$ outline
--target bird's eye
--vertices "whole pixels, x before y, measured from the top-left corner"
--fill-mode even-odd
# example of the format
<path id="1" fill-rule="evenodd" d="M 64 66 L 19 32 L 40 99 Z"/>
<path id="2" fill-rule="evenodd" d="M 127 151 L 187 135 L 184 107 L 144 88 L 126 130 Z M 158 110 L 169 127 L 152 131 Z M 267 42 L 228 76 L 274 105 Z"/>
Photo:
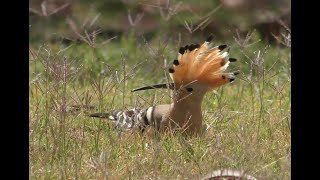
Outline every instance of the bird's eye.
<path id="1" fill-rule="evenodd" d="M 192 92 L 193 90 L 193 88 L 189 87 L 185 89 L 189 92 Z"/>

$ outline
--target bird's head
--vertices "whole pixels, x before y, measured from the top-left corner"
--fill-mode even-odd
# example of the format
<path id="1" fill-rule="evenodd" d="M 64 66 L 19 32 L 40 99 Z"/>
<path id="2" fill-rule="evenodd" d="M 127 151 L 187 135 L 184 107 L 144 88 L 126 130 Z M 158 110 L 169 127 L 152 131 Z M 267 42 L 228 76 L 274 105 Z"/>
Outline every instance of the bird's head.
<path id="1" fill-rule="evenodd" d="M 177 59 L 173 60 L 172 65 L 168 70 L 173 83 L 161 84 L 139 88 L 132 91 L 137 91 L 141 90 L 161 88 L 168 88 L 172 90 L 174 95 L 173 97 L 174 101 L 180 101 L 187 98 L 191 100 L 201 100 L 205 93 L 211 90 L 231 82 L 235 81 L 235 76 L 239 72 L 228 73 L 224 72 L 228 67 L 230 62 L 236 61 L 236 58 L 228 58 L 228 51 L 223 51 L 228 46 L 222 45 L 212 47 L 210 42 L 212 39 L 212 35 L 202 44 L 193 44 L 184 46 L 179 49 L 179 53 Z"/>

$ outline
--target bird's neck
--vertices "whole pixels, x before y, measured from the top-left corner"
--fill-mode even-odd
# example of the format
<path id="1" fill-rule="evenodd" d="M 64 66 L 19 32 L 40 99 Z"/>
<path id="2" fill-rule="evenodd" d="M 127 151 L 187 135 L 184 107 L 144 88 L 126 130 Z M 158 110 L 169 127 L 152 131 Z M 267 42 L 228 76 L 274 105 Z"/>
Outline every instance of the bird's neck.
<path id="1" fill-rule="evenodd" d="M 170 123 L 175 126 L 178 125 L 180 129 L 181 128 L 187 132 L 192 133 L 198 133 L 201 131 L 202 127 L 202 117 L 201 106 L 202 98 L 196 99 L 190 99 L 186 98 L 186 99 L 179 101 L 174 101 L 171 105 L 170 113 L 170 117 L 173 122 L 174 123 Z"/>

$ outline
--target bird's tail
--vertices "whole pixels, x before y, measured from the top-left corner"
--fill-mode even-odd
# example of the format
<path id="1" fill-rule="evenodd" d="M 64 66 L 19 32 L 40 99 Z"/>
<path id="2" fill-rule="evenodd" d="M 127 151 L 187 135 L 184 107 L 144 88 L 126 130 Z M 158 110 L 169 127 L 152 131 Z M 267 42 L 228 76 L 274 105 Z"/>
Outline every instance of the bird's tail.
<path id="1" fill-rule="evenodd" d="M 109 113 L 94 113 L 89 115 L 89 117 L 92 117 L 104 119 L 108 119 L 112 121 L 112 123 L 116 125 L 116 127 L 123 129 L 130 129 L 135 128 L 144 129 L 145 126 L 149 124 L 145 122 L 146 116 L 146 110 L 144 109 L 139 109 L 133 108 L 135 109 L 125 110 L 114 110 Z"/>
<path id="2" fill-rule="evenodd" d="M 90 114 L 89 117 L 94 117 L 104 119 L 109 118 L 109 115 L 111 114 L 107 113 L 92 113 L 94 114 Z"/>

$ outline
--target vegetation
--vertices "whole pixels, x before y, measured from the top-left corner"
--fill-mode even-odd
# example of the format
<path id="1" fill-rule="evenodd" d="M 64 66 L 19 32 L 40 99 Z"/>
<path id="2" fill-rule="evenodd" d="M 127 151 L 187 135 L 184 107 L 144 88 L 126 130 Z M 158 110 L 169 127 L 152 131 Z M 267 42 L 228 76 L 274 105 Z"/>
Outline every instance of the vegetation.
<path id="1" fill-rule="evenodd" d="M 61 17 L 54 17 L 31 22 L 30 35 L 30 57 L 29 62 L 30 78 L 30 129 L 29 133 L 30 143 L 30 179 L 181 179 L 198 179 L 210 172 L 222 168 L 240 169 L 260 179 L 290 179 L 291 159 L 291 63 L 290 28 L 280 20 L 281 33 L 272 35 L 277 43 L 271 43 L 263 40 L 265 36 L 251 28 L 244 33 L 236 30 L 218 29 L 222 31 L 228 31 L 227 36 L 217 37 L 214 41 L 215 45 L 226 44 L 231 48 L 230 56 L 239 60 L 232 64 L 229 71 L 240 70 L 240 76 L 235 82 L 207 94 L 203 103 L 204 122 L 210 126 L 201 137 L 185 138 L 178 134 L 167 134 L 159 138 L 132 131 L 127 132 L 113 127 L 109 121 L 86 117 L 89 112 L 105 112 L 115 109 L 127 109 L 143 107 L 170 102 L 168 90 L 153 90 L 131 93 L 130 90 L 146 85 L 168 82 L 167 67 L 177 55 L 178 48 L 183 45 L 202 42 L 210 34 L 204 33 L 206 23 L 200 24 L 194 32 L 190 32 L 187 25 L 182 23 L 196 19 L 192 13 L 185 16 L 186 21 L 182 20 L 181 13 L 172 13 L 172 19 L 166 20 L 160 15 L 156 16 L 160 22 L 159 28 L 143 35 L 134 25 L 124 31 L 104 35 L 102 30 L 93 25 L 81 27 L 66 18 L 65 31 L 60 25 L 56 26 L 51 24 L 59 24 Z M 210 18 L 223 15 L 224 8 L 219 8 L 215 11 L 217 4 L 199 5 Z M 113 17 L 110 13 L 104 12 L 99 21 L 93 22 L 95 16 L 91 19 L 92 24 L 98 24 L 100 28 L 104 26 L 100 21 L 105 21 L 117 27 L 117 22 L 112 22 Z M 44 37 L 42 30 L 48 32 L 45 28 L 58 32 L 61 36 L 52 42 L 52 36 Z M 95 1 L 93 10 L 99 11 L 100 1 Z M 85 2 L 78 1 L 74 6 L 80 9 Z M 73 41 L 66 41 L 62 36 L 74 37 Z M 179 24 L 184 30 L 178 31 L 173 24 Z M 114 14 L 125 11 L 122 5 Z M 191 5 L 193 1 L 187 2 L 183 5 Z M 39 23 L 46 26 L 41 30 Z"/>

